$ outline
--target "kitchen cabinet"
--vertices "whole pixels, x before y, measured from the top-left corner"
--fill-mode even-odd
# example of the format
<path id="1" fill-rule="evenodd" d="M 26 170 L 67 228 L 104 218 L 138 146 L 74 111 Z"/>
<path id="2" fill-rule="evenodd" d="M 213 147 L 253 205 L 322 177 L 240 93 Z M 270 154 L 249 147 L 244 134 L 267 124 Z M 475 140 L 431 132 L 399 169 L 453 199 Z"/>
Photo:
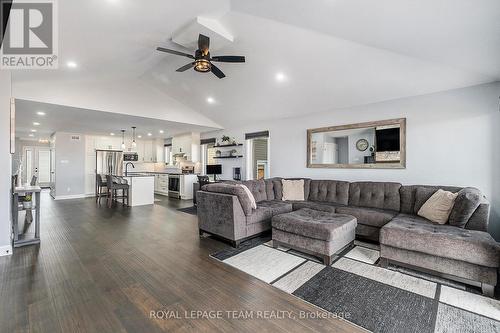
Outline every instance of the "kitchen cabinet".
<path id="1" fill-rule="evenodd" d="M 184 154 L 184 157 L 189 161 L 195 162 L 199 162 L 200 156 L 199 149 L 200 151 L 200 133 L 189 133 L 181 135 L 175 136 L 172 139 L 172 152 L 174 155 L 179 154 Z"/>
<path id="2" fill-rule="evenodd" d="M 156 174 L 155 177 L 155 193 L 162 195 L 168 195 L 168 175 L 166 174 Z"/>
<path id="3" fill-rule="evenodd" d="M 144 149 L 143 162 L 155 162 L 154 158 L 153 157 L 153 141 L 149 140 L 145 141 L 144 142 Z M 139 157 L 140 159 L 140 156 Z"/>

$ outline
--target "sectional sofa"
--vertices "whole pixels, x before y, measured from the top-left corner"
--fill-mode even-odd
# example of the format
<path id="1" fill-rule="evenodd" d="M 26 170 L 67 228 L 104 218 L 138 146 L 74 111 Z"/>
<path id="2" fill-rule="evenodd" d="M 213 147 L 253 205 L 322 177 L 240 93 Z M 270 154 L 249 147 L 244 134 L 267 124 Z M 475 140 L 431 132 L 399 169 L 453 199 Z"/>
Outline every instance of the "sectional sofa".
<path id="1" fill-rule="evenodd" d="M 387 265 L 392 262 L 401 265 L 421 269 L 482 287 L 484 293 L 491 295 L 496 284 L 500 257 L 500 246 L 487 232 L 488 228 L 490 205 L 480 191 L 474 188 L 465 188 L 445 186 L 404 185 L 392 182 L 351 182 L 331 180 L 311 180 L 304 177 L 304 201 L 295 201 L 291 202 L 282 200 L 282 178 L 246 181 L 240 182 L 250 188 L 258 207 L 254 210 L 242 187 L 235 186 L 235 182 L 204 185 L 197 193 L 198 217 L 200 233 L 207 233 L 229 240 L 236 247 L 243 241 L 271 229 L 271 221 L 273 216 L 304 208 L 350 215 L 357 218 L 356 237 L 381 243 L 381 265 Z M 450 224 L 438 225 L 416 215 L 420 208 L 439 188 L 459 194 L 450 216 Z"/>

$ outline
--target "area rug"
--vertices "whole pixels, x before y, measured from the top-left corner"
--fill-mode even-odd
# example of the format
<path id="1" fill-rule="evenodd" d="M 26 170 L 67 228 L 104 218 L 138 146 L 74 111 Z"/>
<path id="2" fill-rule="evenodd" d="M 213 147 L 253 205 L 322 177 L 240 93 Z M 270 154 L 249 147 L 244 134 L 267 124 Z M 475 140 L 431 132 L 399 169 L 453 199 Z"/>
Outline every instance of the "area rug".
<path id="1" fill-rule="evenodd" d="M 197 215 L 197 207 L 195 206 L 189 206 L 191 207 L 180 208 L 176 210 L 189 214 L 193 215 Z"/>
<path id="2" fill-rule="evenodd" d="M 317 258 L 305 255 L 284 247 L 273 249 L 268 238 L 259 238 L 243 244 L 239 249 L 226 249 L 210 256 L 216 259 L 249 274 L 284 291 L 334 314 L 343 316 L 347 320 L 372 332 L 500 332 L 500 301 L 480 295 L 477 290 L 458 283 L 416 272 L 406 271 L 394 266 L 387 268 L 378 267 L 379 251 L 376 245 L 357 242 L 337 256 L 331 266 L 324 266 Z"/>

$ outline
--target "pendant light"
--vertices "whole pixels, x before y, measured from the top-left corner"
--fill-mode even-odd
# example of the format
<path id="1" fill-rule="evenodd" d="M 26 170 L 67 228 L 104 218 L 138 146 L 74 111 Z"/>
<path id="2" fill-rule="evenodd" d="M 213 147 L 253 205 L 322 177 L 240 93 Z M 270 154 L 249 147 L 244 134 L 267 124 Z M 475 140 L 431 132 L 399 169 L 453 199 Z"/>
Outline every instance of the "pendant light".
<path id="1" fill-rule="evenodd" d="M 122 129 L 121 131 L 122 133 L 122 142 L 121 146 L 122 150 L 125 150 L 126 146 L 125 145 L 124 138 L 125 134 L 125 130 Z"/>
<path id="2" fill-rule="evenodd" d="M 136 133 L 136 127 L 134 126 L 132 127 L 133 131 L 133 135 L 132 148 L 136 148 L 137 145 L 135 135 L 136 135 L 135 131 Z"/>

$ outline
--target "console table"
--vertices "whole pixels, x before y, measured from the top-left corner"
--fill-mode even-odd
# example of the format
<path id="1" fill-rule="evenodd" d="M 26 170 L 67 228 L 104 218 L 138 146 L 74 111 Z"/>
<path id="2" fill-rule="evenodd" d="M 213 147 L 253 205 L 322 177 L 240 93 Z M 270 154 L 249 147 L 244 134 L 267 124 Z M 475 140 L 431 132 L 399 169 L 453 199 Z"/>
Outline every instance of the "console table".
<path id="1" fill-rule="evenodd" d="M 13 234 L 13 243 L 14 247 L 18 247 L 40 243 L 40 200 L 41 188 L 38 186 L 25 186 L 21 187 L 17 187 L 13 190 L 12 211 L 13 216 L 12 220 Z M 25 234 L 20 235 L 19 230 L 18 222 L 19 212 L 25 210 L 30 210 L 35 212 L 35 233 L 34 238 L 25 239 Z M 33 194 L 32 195 L 32 205 L 30 208 L 26 208 L 21 204 L 20 206 L 19 198 L 29 193 Z"/>

